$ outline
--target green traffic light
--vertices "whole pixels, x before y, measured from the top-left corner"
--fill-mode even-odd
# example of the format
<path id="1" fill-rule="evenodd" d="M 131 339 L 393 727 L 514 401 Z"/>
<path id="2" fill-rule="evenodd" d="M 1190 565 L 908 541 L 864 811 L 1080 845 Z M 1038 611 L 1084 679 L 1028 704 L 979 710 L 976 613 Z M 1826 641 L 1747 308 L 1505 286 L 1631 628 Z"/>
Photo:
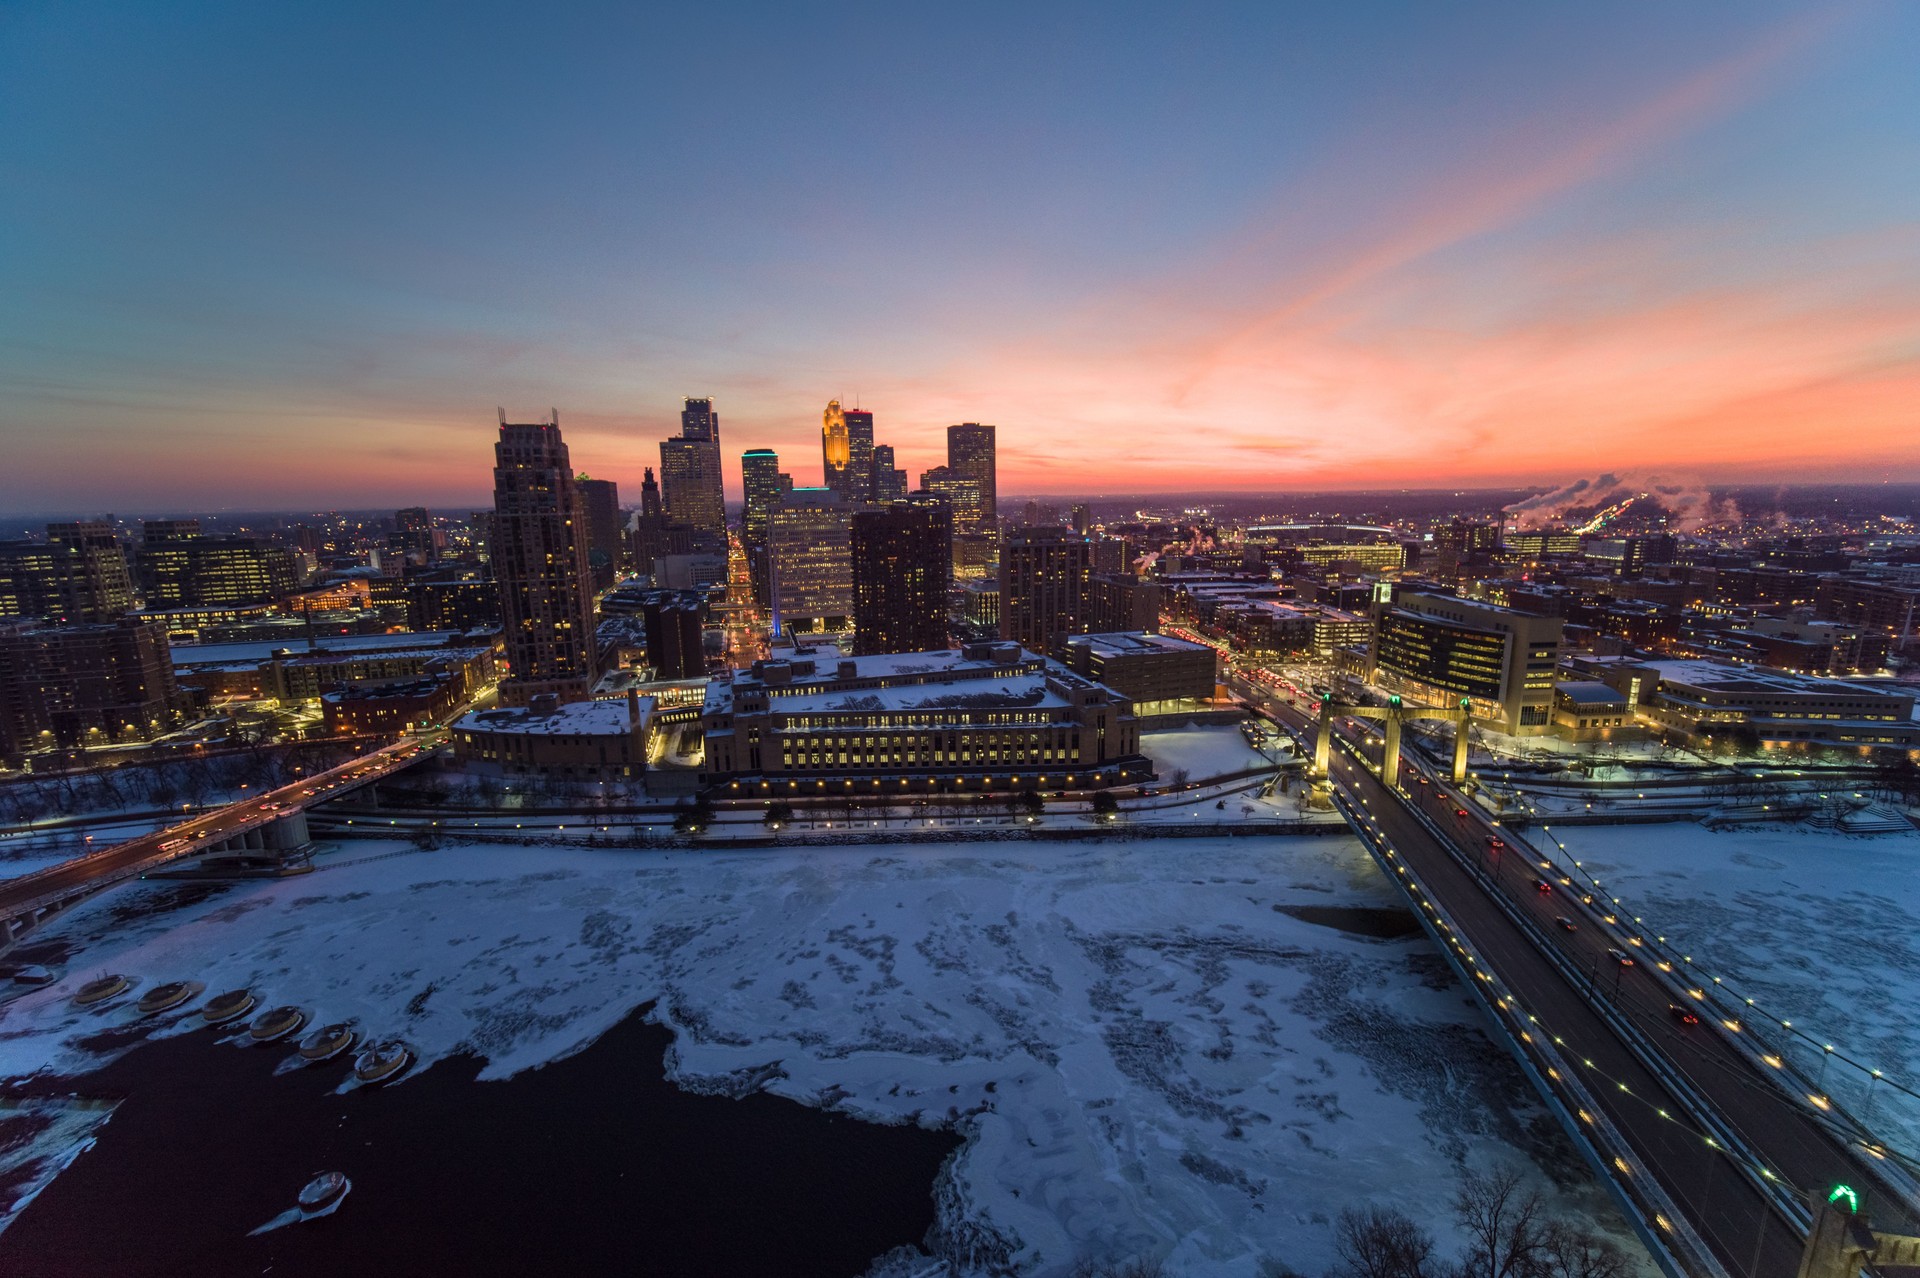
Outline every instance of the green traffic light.
<path id="1" fill-rule="evenodd" d="M 1850 1214 L 1857 1214 L 1859 1207 L 1859 1195 L 1852 1187 L 1843 1184 L 1835 1186 L 1830 1193 L 1827 1201 L 1830 1206 L 1843 1204 Z"/>

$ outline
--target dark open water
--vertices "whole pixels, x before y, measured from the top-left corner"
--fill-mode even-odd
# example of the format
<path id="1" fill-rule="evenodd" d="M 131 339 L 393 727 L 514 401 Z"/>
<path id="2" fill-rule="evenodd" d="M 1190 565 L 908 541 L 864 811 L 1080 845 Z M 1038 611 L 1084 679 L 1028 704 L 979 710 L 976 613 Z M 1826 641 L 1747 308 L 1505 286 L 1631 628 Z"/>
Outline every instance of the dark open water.
<path id="1" fill-rule="evenodd" d="M 350 1056 L 275 1076 L 292 1045 L 241 1047 L 210 1029 L 141 1045 L 97 1074 L 9 1086 L 8 1093 L 125 1098 L 85 1152 L 0 1235 L 0 1275 L 526 1275 L 552 1273 L 850 1278 L 895 1245 L 920 1243 L 933 1223 L 932 1181 L 960 1139 L 950 1132 L 872 1125 L 760 1093 L 739 1100 L 683 1093 L 663 1077 L 669 1033 L 634 1013 L 583 1052 L 505 1081 L 477 1083 L 478 1059 L 454 1058 L 387 1088 L 331 1093 L 350 1071 Z M 290 1207 L 304 1182 L 322 1169 L 346 1172 L 354 1187 L 337 1214 L 248 1238 L 248 1233 Z"/>

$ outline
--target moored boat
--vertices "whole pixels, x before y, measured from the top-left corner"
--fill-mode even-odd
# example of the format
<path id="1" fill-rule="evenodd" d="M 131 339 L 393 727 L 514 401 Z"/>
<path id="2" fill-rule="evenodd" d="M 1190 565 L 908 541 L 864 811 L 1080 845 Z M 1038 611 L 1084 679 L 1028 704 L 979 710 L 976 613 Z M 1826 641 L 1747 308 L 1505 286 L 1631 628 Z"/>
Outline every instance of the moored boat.
<path id="1" fill-rule="evenodd" d="M 303 1214 L 314 1214 L 325 1210 L 337 1204 L 351 1188 L 351 1181 L 343 1174 L 335 1170 L 318 1174 L 301 1189 L 297 1200 L 299 1208 Z"/>
<path id="2" fill-rule="evenodd" d="M 356 1032 L 349 1023 L 337 1023 L 314 1030 L 299 1044 L 298 1053 L 301 1059 L 309 1063 L 316 1063 L 331 1059 L 350 1049 L 358 1038 Z"/>
<path id="3" fill-rule="evenodd" d="M 392 1081 L 409 1067 L 413 1059 L 410 1048 L 396 1040 L 367 1048 L 356 1060 L 354 1069 L 355 1077 L 363 1084 L 376 1085 Z"/>
<path id="4" fill-rule="evenodd" d="M 141 1015 L 151 1015 L 177 1008 L 199 994 L 205 988 L 200 982 L 166 982 L 153 988 L 137 1002 L 136 1009 Z"/>
<path id="5" fill-rule="evenodd" d="M 255 1004 L 254 996 L 247 989 L 237 989 L 217 995 L 202 1008 L 201 1015 L 209 1025 L 225 1024 L 245 1015 Z"/>
<path id="6" fill-rule="evenodd" d="M 80 1007 L 98 1006 L 118 997 L 132 987 L 130 982 L 124 975 L 110 974 L 88 982 L 81 987 L 74 997 L 73 1002 Z"/>
<path id="7" fill-rule="evenodd" d="M 252 1022 L 248 1035 L 253 1041 L 262 1043 L 276 1041 L 296 1032 L 305 1025 L 308 1017 L 304 1010 L 293 1006 L 282 1006 L 263 1013 Z"/>

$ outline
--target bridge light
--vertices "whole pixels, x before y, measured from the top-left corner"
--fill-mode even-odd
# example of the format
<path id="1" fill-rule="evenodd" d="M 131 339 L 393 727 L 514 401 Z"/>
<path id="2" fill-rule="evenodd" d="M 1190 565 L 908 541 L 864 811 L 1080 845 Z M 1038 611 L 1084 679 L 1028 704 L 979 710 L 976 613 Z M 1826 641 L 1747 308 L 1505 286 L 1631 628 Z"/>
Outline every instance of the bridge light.
<path id="1" fill-rule="evenodd" d="M 1857 1214 L 1859 1207 L 1859 1194 L 1852 1188 L 1844 1184 L 1840 1184 L 1833 1187 L 1829 1194 L 1827 1201 L 1829 1206 L 1842 1207 L 1850 1214 Z"/>

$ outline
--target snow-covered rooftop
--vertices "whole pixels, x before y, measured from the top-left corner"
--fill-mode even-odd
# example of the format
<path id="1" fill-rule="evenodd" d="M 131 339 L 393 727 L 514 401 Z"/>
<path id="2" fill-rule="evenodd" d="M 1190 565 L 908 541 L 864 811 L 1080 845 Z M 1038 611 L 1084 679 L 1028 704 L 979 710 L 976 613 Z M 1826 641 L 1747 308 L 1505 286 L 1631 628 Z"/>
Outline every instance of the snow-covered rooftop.
<path id="1" fill-rule="evenodd" d="M 288 650 L 297 655 L 306 655 L 310 649 L 307 637 L 197 645 L 172 644 L 173 663 L 177 666 L 246 661 L 261 662 L 269 660 L 276 651 Z M 369 635 L 321 635 L 312 640 L 312 648 L 318 652 L 338 654 L 363 651 L 368 652 L 430 647 L 444 649 L 448 643 L 466 637 L 458 631 L 441 631 Z"/>
<path id="2" fill-rule="evenodd" d="M 532 735 L 620 735 L 630 730 L 628 703 L 622 699 L 565 703 L 549 713 L 539 713 L 527 708 L 501 708 L 476 711 L 463 716 L 453 724 L 454 730 L 524 733 Z M 643 723 L 654 707 L 651 698 L 640 698 Z"/>

